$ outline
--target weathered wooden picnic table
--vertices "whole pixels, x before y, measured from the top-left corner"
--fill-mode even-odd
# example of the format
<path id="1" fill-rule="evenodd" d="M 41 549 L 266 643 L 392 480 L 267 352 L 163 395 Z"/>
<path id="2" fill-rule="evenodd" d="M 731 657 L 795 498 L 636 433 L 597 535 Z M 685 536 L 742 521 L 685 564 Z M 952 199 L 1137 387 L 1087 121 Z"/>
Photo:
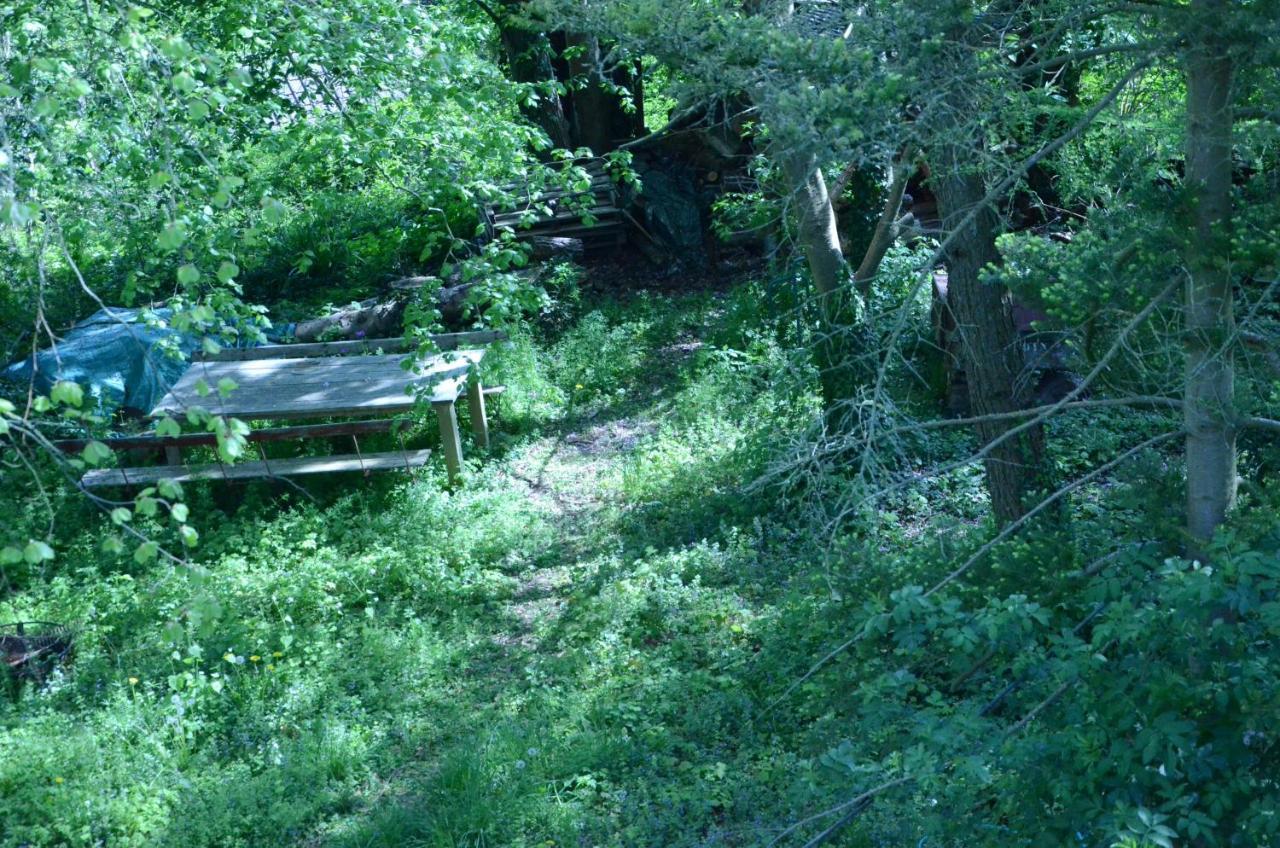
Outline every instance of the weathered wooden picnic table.
<path id="1" fill-rule="evenodd" d="M 382 352 L 382 345 L 394 349 L 404 344 L 384 342 L 283 345 L 235 351 L 194 363 L 147 417 L 154 419 L 182 416 L 196 407 L 216 415 L 247 420 L 270 421 L 381 416 L 384 422 L 368 421 L 280 428 L 254 432 L 256 442 L 327 435 L 348 435 L 390 429 L 391 417 L 413 410 L 420 394 L 428 397 L 436 414 L 449 477 L 455 480 L 461 471 L 462 449 L 455 402 L 465 393 L 476 443 L 487 448 L 489 439 L 484 387 L 477 372 L 486 352 L 481 348 L 451 349 L 421 360 L 414 353 Z M 268 460 L 264 451 L 261 460 L 229 466 L 219 464 L 186 468 L 181 464 L 180 447 L 204 443 L 211 433 L 151 440 L 153 445 L 165 448 L 168 466 L 90 471 L 81 481 L 87 487 L 153 483 L 159 480 L 238 479 L 358 470 L 367 471 L 422 465 L 430 451 L 359 454 L 348 456 Z M 450 348 L 460 341 L 491 341 L 505 336 L 489 333 L 442 337 Z M 379 351 L 368 355 L 343 356 L 332 353 L 362 353 L 371 349 Z"/>

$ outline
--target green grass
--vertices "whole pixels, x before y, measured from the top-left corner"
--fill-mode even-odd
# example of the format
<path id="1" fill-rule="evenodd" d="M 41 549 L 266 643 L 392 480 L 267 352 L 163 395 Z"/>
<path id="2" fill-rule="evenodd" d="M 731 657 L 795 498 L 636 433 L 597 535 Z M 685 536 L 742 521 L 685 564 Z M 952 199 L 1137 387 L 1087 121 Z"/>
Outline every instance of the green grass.
<path id="1" fill-rule="evenodd" d="M 0 793 L 10 800 L 0 824 L 1 845 L 445 845 L 692 844 L 716 832 L 731 842 L 752 843 L 761 787 L 800 780 L 801 762 L 772 739 L 743 733 L 754 706 L 747 680 L 761 643 L 756 628 L 772 614 L 735 583 L 745 574 L 773 582 L 751 539 L 763 510 L 735 506 L 737 489 L 761 459 L 759 432 L 805 414 L 760 391 L 751 365 L 695 344 L 716 312 L 714 298 L 699 295 L 674 304 L 647 298 L 588 312 L 551 344 L 522 338 L 494 359 L 495 377 L 511 386 L 498 414 L 496 449 L 459 492 L 444 492 L 438 467 L 417 482 L 321 483 L 317 503 L 258 484 L 232 497 L 216 488 L 188 492 L 202 535 L 195 572 L 107 557 L 95 548 L 104 528 L 82 514 L 83 532 L 54 568 L 0 605 L 0 618 L 70 622 L 78 630 L 75 660 L 40 689 L 30 684 L 0 711 Z"/>
<path id="2" fill-rule="evenodd" d="M 314 484 L 315 502 L 272 486 L 192 488 L 187 495 L 202 536 L 193 570 L 108 556 L 98 549 L 107 528 L 70 498 L 56 507 L 69 543 L 0 603 L 0 621 L 40 619 L 71 624 L 77 630 L 75 659 L 46 681 L 0 703 L 0 846 L 427 846 L 763 846 L 788 824 L 839 801 L 868 780 L 865 769 L 922 734 L 944 746 L 947 737 L 911 718 L 926 703 L 923 671 L 902 647 L 841 658 L 774 707 L 775 699 L 905 583 L 930 583 L 982 540 L 976 473 L 929 477 L 885 504 L 874 532 L 864 527 L 830 540 L 804 513 L 807 496 L 746 488 L 818 412 L 811 374 L 785 347 L 787 328 L 744 329 L 757 288 L 723 293 L 597 303 L 551 339 L 524 335 L 492 358 L 493 380 L 510 386 L 497 412 L 493 451 L 475 462 L 465 486 L 450 494 L 437 464 L 415 481 L 395 476 Z M 1158 456 L 1077 501 L 1079 545 L 1105 549 L 1133 526 L 1155 527 L 1162 508 L 1132 494 L 1163 485 Z M 1020 590 L 1075 563 L 1078 552 L 1034 535 L 1003 549 L 981 583 Z M 1054 459 L 1065 469 L 1084 468 L 1143 418 L 1097 418 L 1086 444 L 1060 437 Z M 916 844 L 926 832 L 912 815 L 875 812 L 840 845 Z M 946 457 L 965 450 L 966 438 L 940 436 L 922 449 Z M 927 703 L 951 715 L 934 692 Z"/>

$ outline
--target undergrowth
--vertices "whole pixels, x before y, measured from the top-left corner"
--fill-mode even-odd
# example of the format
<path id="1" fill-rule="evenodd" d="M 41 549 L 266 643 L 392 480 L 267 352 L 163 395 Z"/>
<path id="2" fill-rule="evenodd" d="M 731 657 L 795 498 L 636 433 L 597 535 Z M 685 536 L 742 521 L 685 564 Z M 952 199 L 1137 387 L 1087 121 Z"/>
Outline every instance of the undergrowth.
<path id="1" fill-rule="evenodd" d="M 41 682 L 23 681 L 0 708 L 0 845 L 363 846 L 758 845 L 892 775 L 911 778 L 837 837 L 845 845 L 1098 845 L 1157 838 L 1165 826 L 1209 844 L 1246 844 L 1215 832 L 1214 814 L 1263 839 L 1273 788 L 1257 777 L 1274 754 L 1276 583 L 1274 492 L 1255 486 L 1251 517 L 1218 547 L 1225 567 L 1217 573 L 1179 559 L 1176 518 L 1150 491 L 1178 486 L 1155 451 L 1072 498 L 1072 542 L 1043 527 L 1005 544 L 946 592 L 923 593 L 990 536 L 971 508 L 976 484 L 921 474 L 917 487 L 885 503 L 875 531 L 824 536 L 797 499 L 750 485 L 812 421 L 818 402 L 785 320 L 757 330 L 761 288 L 591 304 L 559 333 L 519 335 L 492 359 L 492 378 L 509 386 L 496 411 L 494 449 L 451 494 L 434 464 L 423 475 L 311 486 L 313 499 L 265 484 L 190 489 L 191 513 L 205 517 L 192 569 L 103 554 L 99 521 L 73 499 L 55 505 L 61 527 L 79 521 L 80 539 L 0 601 L 0 620 L 52 620 L 75 628 L 75 655 Z M 1083 436 L 1066 418 L 1055 435 L 1055 464 L 1070 474 L 1154 423 L 1139 413 L 1095 416 Z M 1010 728 L 1064 681 L 1090 696 L 1053 700 L 1029 733 Z M 965 450 L 963 438 L 931 441 L 938 460 Z M 1171 620 L 1165 611 L 1193 596 L 1196 613 Z M 812 838 L 834 819 L 823 816 L 797 831 Z M 1194 693 L 1184 689 L 1187 664 L 1201 670 Z M 1015 687 L 997 709 L 983 709 L 1005 684 Z M 1092 613 L 1096 634 L 1071 628 Z M 1210 621 L 1211 644 L 1195 641 Z M 1231 748 L 1231 768 L 1214 752 Z"/>

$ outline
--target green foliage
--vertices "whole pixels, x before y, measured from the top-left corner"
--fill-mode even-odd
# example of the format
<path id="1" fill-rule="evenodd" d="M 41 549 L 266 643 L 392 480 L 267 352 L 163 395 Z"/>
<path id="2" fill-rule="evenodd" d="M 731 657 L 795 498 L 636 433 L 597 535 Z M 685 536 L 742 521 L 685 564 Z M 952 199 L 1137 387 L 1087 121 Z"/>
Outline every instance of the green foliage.
<path id="1" fill-rule="evenodd" d="M 105 519 L 62 501 L 57 561 L 21 562 L 23 590 L 0 600 L 0 620 L 51 620 L 76 626 L 76 656 L 0 705 L 0 787 L 9 803 L 0 844 L 632 845 L 761 844 L 781 828 L 893 776 L 911 782 L 881 797 L 841 836 L 847 844 L 1029 845 L 1230 844 L 1232 833 L 1269 845 L 1275 686 L 1275 603 L 1280 594 L 1275 492 L 1263 488 L 1211 552 L 1213 567 L 1183 560 L 1168 457 L 1153 452 L 1072 498 L 1072 543 L 1049 527 L 1001 544 L 969 577 L 929 596 L 926 590 L 984 542 L 974 472 L 928 477 L 883 503 L 881 519 L 830 538 L 794 500 L 754 483 L 817 413 L 812 373 L 795 369 L 796 322 L 779 305 L 791 294 L 758 281 L 726 293 L 596 302 L 494 350 L 492 379 L 503 382 L 493 457 L 456 493 L 443 491 L 438 468 L 419 481 L 316 487 L 317 504 L 256 484 L 229 501 L 217 486 L 191 486 L 178 504 L 160 492 Z M 1058 463 L 1084 469 L 1157 418 L 1120 411 L 1059 421 L 1053 442 Z M 188 567 L 98 546 L 111 521 L 155 528 L 189 523 L 201 533 Z M 911 444 L 936 462 L 967 454 L 968 438 L 943 431 Z M 801 683 L 815 661 L 856 635 L 854 643 Z M 34 504 L 21 526 L 38 534 L 45 518 Z"/>

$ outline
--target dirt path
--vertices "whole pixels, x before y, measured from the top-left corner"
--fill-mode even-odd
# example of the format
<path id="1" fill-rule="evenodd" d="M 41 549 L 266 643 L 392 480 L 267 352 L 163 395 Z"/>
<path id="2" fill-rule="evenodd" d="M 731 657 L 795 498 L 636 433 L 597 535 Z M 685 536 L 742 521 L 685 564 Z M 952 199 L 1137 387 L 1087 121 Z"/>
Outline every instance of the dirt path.
<path id="1" fill-rule="evenodd" d="M 597 555 L 599 520 L 610 504 L 611 477 L 620 459 L 637 448 L 645 438 L 657 431 L 657 423 L 636 417 L 585 426 L 535 441 L 510 460 L 501 473 L 513 488 L 519 490 L 549 518 L 556 531 L 557 562 L 518 573 L 519 586 L 505 612 L 518 626 L 518 632 L 496 638 L 498 642 L 531 650 L 538 649 L 537 630 L 550 624 L 563 612 L 565 597 L 578 564 Z"/>

